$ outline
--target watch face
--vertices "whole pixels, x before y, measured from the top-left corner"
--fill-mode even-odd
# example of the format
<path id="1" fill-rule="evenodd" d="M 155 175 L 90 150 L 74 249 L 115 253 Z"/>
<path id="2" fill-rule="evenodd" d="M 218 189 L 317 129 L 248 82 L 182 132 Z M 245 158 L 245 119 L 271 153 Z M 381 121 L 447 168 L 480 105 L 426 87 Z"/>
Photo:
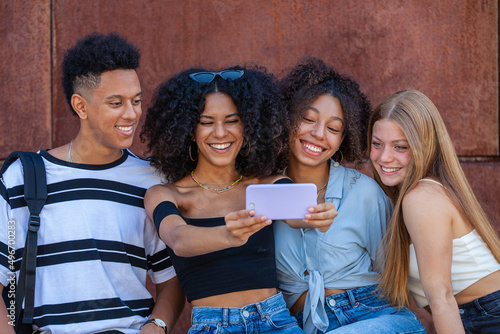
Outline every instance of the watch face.
<path id="1" fill-rule="evenodd" d="M 165 327 L 167 325 L 160 319 L 156 319 L 153 321 L 161 327 Z"/>

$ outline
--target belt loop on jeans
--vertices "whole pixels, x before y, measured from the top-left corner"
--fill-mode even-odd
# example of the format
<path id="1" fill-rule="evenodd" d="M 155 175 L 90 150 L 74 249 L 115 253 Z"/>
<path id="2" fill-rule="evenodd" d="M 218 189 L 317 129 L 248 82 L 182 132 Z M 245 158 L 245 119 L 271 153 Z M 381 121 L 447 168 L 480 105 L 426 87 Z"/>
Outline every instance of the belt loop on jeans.
<path id="1" fill-rule="evenodd" d="M 222 325 L 223 327 L 227 327 L 229 323 L 229 308 L 225 307 L 223 307 L 222 320 Z"/>
<path id="2" fill-rule="evenodd" d="M 484 312 L 484 310 L 481 305 L 479 297 L 478 299 L 476 299 L 473 301 L 474 303 L 475 308 L 480 312 Z"/>
<path id="3" fill-rule="evenodd" d="M 348 297 L 351 305 L 354 309 L 357 305 L 356 304 L 356 301 L 353 293 L 350 289 L 346 291 Z"/>
<path id="4" fill-rule="evenodd" d="M 260 302 L 258 303 L 255 304 L 255 305 L 257 309 L 258 314 L 259 313 L 261 321 L 265 321 L 266 315 L 263 309 L 262 310 L 262 306 Z"/>

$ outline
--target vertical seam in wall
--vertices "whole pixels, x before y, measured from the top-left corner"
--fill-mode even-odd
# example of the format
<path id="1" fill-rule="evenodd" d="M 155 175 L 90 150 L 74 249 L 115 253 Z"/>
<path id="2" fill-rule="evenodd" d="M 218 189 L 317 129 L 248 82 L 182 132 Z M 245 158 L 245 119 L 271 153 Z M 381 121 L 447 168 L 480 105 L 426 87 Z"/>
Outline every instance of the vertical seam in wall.
<path id="1" fill-rule="evenodd" d="M 54 72 L 54 62 L 53 53 L 54 55 L 53 49 L 54 45 L 53 38 L 54 38 L 53 33 L 53 21 L 54 17 L 53 12 L 53 0 L 49 0 L 50 20 L 49 26 L 50 32 L 50 46 L 49 44 L 50 50 L 49 52 L 50 56 L 50 119 L 51 123 L 50 132 L 50 148 L 53 148 L 54 144 L 54 84 L 53 86 L 54 78 L 53 79 Z"/>

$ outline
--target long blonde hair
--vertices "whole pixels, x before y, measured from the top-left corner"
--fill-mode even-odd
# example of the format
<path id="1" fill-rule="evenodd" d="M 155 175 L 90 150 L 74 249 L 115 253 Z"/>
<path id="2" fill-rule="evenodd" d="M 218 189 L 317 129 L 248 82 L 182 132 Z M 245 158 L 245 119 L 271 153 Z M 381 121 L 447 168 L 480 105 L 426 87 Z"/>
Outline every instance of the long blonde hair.
<path id="1" fill-rule="evenodd" d="M 385 256 L 385 269 L 382 275 L 380 287 L 391 303 L 400 306 L 409 306 L 411 301 L 408 286 L 409 262 L 409 248 L 411 240 L 403 220 L 402 201 L 405 195 L 415 187 L 420 179 L 432 177 L 444 185 L 449 197 L 463 217 L 473 226 L 500 263 L 500 240 L 476 198 L 463 172 L 451 140 L 438 110 L 429 98 L 419 91 L 413 90 L 406 90 L 395 94 L 383 101 L 374 111 L 370 119 L 368 131 L 368 147 L 371 148 L 373 126 L 377 120 L 387 119 L 399 126 L 407 138 L 412 154 L 412 158 L 405 177 L 402 183 L 396 187 L 387 187 L 382 182 L 372 163 L 374 177 L 394 203 L 394 210 L 384 242 Z"/>

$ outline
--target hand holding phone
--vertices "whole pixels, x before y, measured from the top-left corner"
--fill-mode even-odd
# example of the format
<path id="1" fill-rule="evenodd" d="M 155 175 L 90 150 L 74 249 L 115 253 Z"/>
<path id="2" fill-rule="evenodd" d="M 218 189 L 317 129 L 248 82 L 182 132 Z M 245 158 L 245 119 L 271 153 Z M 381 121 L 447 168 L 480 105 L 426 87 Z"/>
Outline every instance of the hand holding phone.
<path id="1" fill-rule="evenodd" d="M 271 224 L 273 220 L 268 219 L 263 216 L 249 216 L 249 212 L 246 210 L 241 210 L 239 211 L 231 212 L 225 216 L 226 230 L 226 238 L 230 247 L 237 247 L 246 243 L 249 237 L 263 228 Z"/>

